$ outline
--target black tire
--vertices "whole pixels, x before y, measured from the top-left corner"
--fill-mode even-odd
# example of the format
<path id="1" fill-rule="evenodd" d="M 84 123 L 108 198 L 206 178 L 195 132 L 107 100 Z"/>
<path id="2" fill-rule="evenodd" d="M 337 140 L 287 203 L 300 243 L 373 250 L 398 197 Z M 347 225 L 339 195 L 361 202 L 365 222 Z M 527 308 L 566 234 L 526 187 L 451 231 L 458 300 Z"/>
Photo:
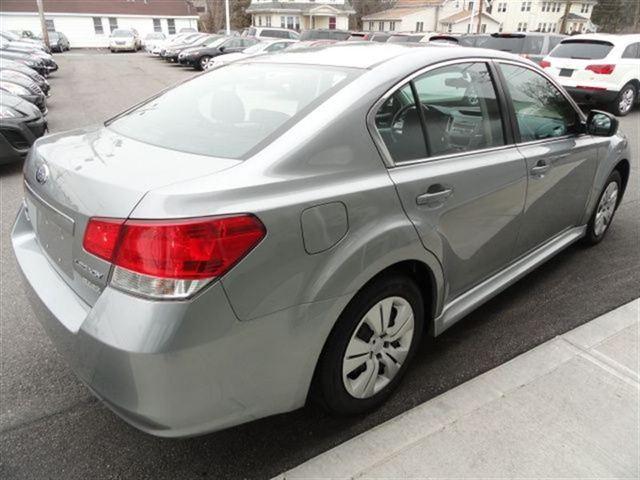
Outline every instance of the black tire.
<path id="1" fill-rule="evenodd" d="M 636 87 L 631 83 L 627 83 L 620 91 L 614 100 L 609 104 L 608 109 L 610 112 L 617 116 L 626 116 L 632 111 L 633 107 L 637 102 L 637 95 L 638 93 Z"/>
<path id="2" fill-rule="evenodd" d="M 211 58 L 211 56 L 206 55 L 204 56 L 203 56 L 198 60 L 196 68 L 199 70 L 205 70 L 205 66 Z"/>
<path id="3" fill-rule="evenodd" d="M 605 183 L 603 188 L 598 198 L 598 200 L 591 218 L 587 226 L 587 231 L 585 236 L 583 239 L 583 245 L 588 246 L 598 245 L 605 237 L 615 216 L 615 212 L 619 203 L 622 193 L 622 179 L 620 173 L 615 169 L 610 175 Z M 605 193 L 612 183 L 617 184 L 617 201 L 610 218 L 603 231 L 598 232 L 596 225 L 596 218 Z"/>
<path id="4" fill-rule="evenodd" d="M 424 304 L 421 292 L 415 282 L 408 276 L 398 273 L 394 273 L 376 279 L 357 294 L 345 309 L 338 320 L 327 341 L 319 362 L 314 393 L 322 405 L 331 412 L 342 415 L 355 415 L 373 410 L 385 401 L 398 385 L 418 347 L 424 327 Z M 394 377 L 378 392 L 367 398 L 356 398 L 347 391 L 342 377 L 343 360 L 348 344 L 366 313 L 381 300 L 392 296 L 404 299 L 410 304 L 414 315 L 414 330 L 407 356 Z"/>

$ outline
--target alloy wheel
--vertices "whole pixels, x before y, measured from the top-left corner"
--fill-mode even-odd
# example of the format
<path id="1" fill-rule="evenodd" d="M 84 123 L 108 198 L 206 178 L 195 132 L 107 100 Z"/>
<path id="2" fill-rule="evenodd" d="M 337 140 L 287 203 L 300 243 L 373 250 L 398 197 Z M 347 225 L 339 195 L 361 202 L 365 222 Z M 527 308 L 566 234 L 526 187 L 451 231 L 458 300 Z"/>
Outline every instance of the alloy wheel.
<path id="1" fill-rule="evenodd" d="M 618 184 L 615 182 L 611 182 L 606 188 L 600 199 L 596 213 L 594 228 L 595 235 L 599 237 L 604 233 L 609 226 L 613 217 L 615 210 L 619 193 Z"/>
<path id="2" fill-rule="evenodd" d="M 345 388 L 350 395 L 356 398 L 363 399 L 371 397 L 379 392 L 391 382 L 402 366 L 409 352 L 413 338 L 415 322 L 413 309 L 408 301 L 401 297 L 394 296 L 385 298 L 374 305 L 359 322 L 347 346 L 343 359 L 342 377 Z"/>
<path id="3" fill-rule="evenodd" d="M 635 93 L 633 87 L 627 87 L 621 94 L 618 107 L 621 114 L 623 114 L 628 112 L 633 106 L 635 98 Z"/>

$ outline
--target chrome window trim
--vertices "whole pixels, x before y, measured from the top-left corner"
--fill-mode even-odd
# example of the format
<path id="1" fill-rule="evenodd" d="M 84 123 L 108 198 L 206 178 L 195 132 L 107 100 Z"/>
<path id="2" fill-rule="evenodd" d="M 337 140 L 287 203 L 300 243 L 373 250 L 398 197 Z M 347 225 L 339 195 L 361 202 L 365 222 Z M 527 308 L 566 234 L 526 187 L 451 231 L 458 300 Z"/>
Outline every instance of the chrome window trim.
<path id="1" fill-rule="evenodd" d="M 462 63 L 476 63 L 481 62 L 486 64 L 489 71 L 489 64 L 497 59 L 493 57 L 468 57 L 452 60 L 448 60 L 426 66 L 407 76 L 393 85 L 382 97 L 375 102 L 368 112 L 366 120 L 367 127 L 380 154 L 384 163 L 387 168 L 392 168 L 440 160 L 472 154 L 481 153 L 516 147 L 516 145 L 507 143 L 499 146 L 453 153 L 453 154 L 440 155 L 405 161 L 397 162 L 393 159 L 376 126 L 375 121 L 375 117 L 377 112 L 380 108 L 394 93 L 402 88 L 408 83 L 417 77 L 432 70 L 439 68 Z M 514 64 L 521 65 L 517 60 Z M 501 113 L 501 118 L 507 113 Z M 493 86 L 497 91 L 497 85 Z M 500 95 L 496 90 L 496 96 Z"/>
<path id="2" fill-rule="evenodd" d="M 525 68 L 538 74 L 555 86 L 560 93 L 569 103 L 577 114 L 580 122 L 582 123 L 586 122 L 586 116 L 577 104 L 558 82 L 545 72 L 537 67 L 521 62 L 505 59 L 495 59 L 494 62 L 498 64 L 503 63 Z M 516 142 L 516 146 L 526 146 L 538 144 L 542 144 L 572 138 L 577 138 L 584 135 L 588 135 L 585 133 L 569 134 L 557 137 L 553 137 L 545 139 L 536 140 L 532 140 L 524 142 Z M 507 87 L 505 84 L 505 90 Z"/>

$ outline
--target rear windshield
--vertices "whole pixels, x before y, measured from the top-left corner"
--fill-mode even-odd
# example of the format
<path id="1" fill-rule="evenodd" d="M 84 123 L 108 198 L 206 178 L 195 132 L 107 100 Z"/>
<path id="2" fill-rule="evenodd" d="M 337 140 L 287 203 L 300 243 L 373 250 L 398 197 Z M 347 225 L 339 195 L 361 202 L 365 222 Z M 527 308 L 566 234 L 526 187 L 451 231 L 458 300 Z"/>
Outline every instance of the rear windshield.
<path id="1" fill-rule="evenodd" d="M 519 54 L 541 54 L 542 52 L 545 37 L 536 35 L 524 36 L 519 36 L 516 35 L 512 36 L 489 36 L 486 41 L 481 44 L 482 47 L 491 49 L 504 51 Z"/>
<path id="2" fill-rule="evenodd" d="M 299 38 L 300 41 L 319 40 L 327 40 L 346 41 L 352 35 L 348 32 L 344 32 L 325 30 L 309 30 L 302 33 Z"/>
<path id="3" fill-rule="evenodd" d="M 558 45 L 550 54 L 551 57 L 560 58 L 585 59 L 587 60 L 602 59 L 606 57 L 613 47 L 613 44 L 605 41 L 585 40 L 565 40 Z"/>
<path id="4" fill-rule="evenodd" d="M 111 35 L 113 37 L 131 37 L 133 36 L 133 32 L 129 30 L 114 30 Z"/>
<path id="5" fill-rule="evenodd" d="M 415 43 L 420 42 L 420 41 L 422 37 L 420 36 L 398 35 L 393 35 L 386 41 L 389 43 Z"/>
<path id="6" fill-rule="evenodd" d="M 217 157 L 239 159 L 256 149 L 272 135 L 277 135 L 311 110 L 357 75 L 357 70 L 318 66 L 284 65 L 252 63 L 232 64 L 197 77 L 152 99 L 131 111 L 107 122 L 107 126 L 122 135 L 150 144 L 181 151 Z"/>

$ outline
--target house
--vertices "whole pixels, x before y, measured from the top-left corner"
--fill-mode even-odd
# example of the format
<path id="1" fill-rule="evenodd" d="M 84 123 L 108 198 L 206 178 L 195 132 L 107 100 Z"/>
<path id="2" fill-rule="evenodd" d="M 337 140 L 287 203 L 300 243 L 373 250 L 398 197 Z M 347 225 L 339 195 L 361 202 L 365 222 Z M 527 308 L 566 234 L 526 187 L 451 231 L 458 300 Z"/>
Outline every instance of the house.
<path id="1" fill-rule="evenodd" d="M 520 0 L 516 1 L 510 0 L 496 0 L 492 2 L 491 14 L 498 19 L 501 25 L 500 31 L 512 32 L 521 31 L 531 31 L 569 33 L 577 32 L 582 33 L 595 31 L 596 27 L 590 20 L 596 0 L 584 0 L 571 2 L 571 7 L 565 27 L 565 31 L 561 32 L 563 19 L 566 9 L 566 1 L 542 1 Z"/>
<path id="2" fill-rule="evenodd" d="M 480 21 L 478 18 L 479 0 L 399 0 L 393 8 L 363 17 L 363 29 L 370 31 L 426 32 L 443 32 L 462 33 L 477 32 L 480 24 L 480 32 L 522 32 L 526 31 L 561 32 L 566 1 L 500 0 L 485 0 Z M 572 2 L 565 28 L 565 33 L 595 31 L 596 27 L 590 22 L 590 17 L 597 0 L 582 0 Z"/>
<path id="3" fill-rule="evenodd" d="M 287 1 L 253 0 L 246 12 L 252 16 L 252 26 L 279 27 L 300 30 L 323 28 L 328 29 L 348 29 L 349 23 L 349 16 L 356 13 L 348 0 L 307 0 Z"/>
<path id="4" fill-rule="evenodd" d="M 174 1 L 150 0 L 43 0 L 47 29 L 51 31 L 62 31 L 68 38 L 72 47 L 108 47 L 110 32 L 118 28 L 135 28 L 142 37 L 151 32 L 162 32 L 168 35 L 174 34 L 185 28 L 197 28 L 198 15 L 190 2 L 178 0 Z M 13 30 L 30 30 L 36 33 L 42 32 L 35 0 L 0 0 L 0 24 L 2 29 Z"/>
<path id="5" fill-rule="evenodd" d="M 363 17 L 363 29 L 370 31 L 425 32 L 448 32 L 463 33 L 476 32 L 478 27 L 478 2 L 470 0 L 399 0 L 393 8 Z M 485 5 L 480 19 L 481 31 L 486 32 L 498 31 L 500 21 L 489 14 Z"/>

